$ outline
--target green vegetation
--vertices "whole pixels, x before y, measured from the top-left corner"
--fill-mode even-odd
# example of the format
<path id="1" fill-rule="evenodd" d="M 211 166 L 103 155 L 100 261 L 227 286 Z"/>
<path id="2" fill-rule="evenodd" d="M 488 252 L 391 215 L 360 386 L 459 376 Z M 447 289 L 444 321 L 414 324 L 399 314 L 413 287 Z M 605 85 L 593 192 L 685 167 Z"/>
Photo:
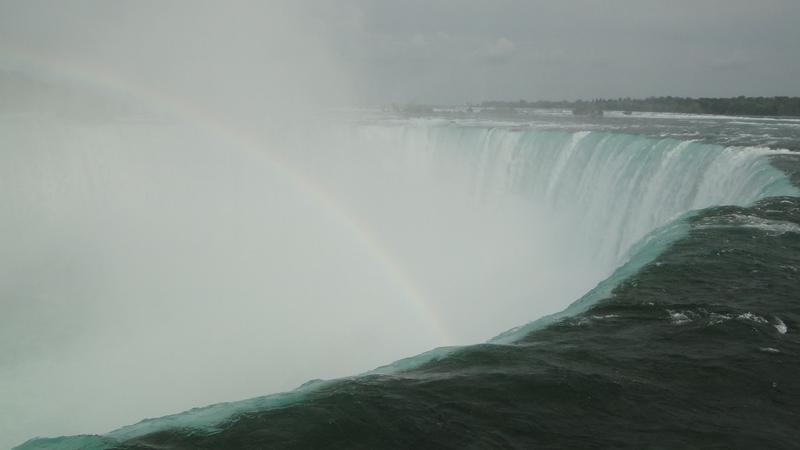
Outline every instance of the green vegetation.
<path id="1" fill-rule="evenodd" d="M 621 98 L 615 99 L 598 99 L 587 101 L 582 100 L 574 101 L 535 101 L 531 102 L 520 100 L 516 102 L 498 101 L 491 101 L 483 102 L 480 106 L 487 107 L 514 108 L 550 108 L 569 109 L 575 111 L 613 110 L 618 111 L 662 112 L 732 115 L 777 116 L 800 116 L 800 97 L 746 97 L 742 96 L 729 98 L 695 98 L 666 96 L 668 97 L 651 97 L 644 99 Z"/>

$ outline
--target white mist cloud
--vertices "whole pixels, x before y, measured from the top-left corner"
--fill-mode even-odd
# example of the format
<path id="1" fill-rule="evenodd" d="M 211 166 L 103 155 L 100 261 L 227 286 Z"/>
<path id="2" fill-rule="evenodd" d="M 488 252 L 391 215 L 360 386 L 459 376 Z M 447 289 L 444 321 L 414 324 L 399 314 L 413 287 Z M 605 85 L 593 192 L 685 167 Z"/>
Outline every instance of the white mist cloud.
<path id="1" fill-rule="evenodd" d="M 31 55 L 46 65 L 45 70 L 59 71 L 63 65 L 77 68 L 91 77 L 95 73 L 152 91 L 155 95 L 176 98 L 219 115 L 236 114 L 239 118 L 274 112 L 284 115 L 289 112 L 321 105 L 340 105 L 353 103 L 351 78 L 328 44 L 314 17 L 307 15 L 306 5 L 285 1 L 260 2 L 248 1 L 227 2 L 223 7 L 215 1 L 72 2 L 69 7 L 55 7 L 49 2 L 6 2 L 0 8 L 0 34 L 3 38 L 3 46 L 13 52 Z"/>

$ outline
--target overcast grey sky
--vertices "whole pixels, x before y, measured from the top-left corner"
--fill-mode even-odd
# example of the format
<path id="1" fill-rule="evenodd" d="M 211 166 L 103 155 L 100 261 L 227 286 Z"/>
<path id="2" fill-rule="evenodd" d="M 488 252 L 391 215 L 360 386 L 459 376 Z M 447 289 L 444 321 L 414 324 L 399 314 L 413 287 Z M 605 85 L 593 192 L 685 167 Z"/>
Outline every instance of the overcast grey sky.
<path id="1" fill-rule="evenodd" d="M 378 2 L 363 0 L 352 8 L 359 16 L 357 29 L 340 35 L 354 39 L 350 46 L 361 52 L 360 67 L 371 96 L 396 95 L 398 99 L 462 101 L 485 99 L 546 99 L 661 95 L 722 96 L 745 95 L 800 95 L 800 2 L 793 0 L 688 0 L 454 1 L 428 1 Z"/>
<path id="2" fill-rule="evenodd" d="M 662 95 L 703 96 L 768 95 L 800 95 L 800 1 L 794 0 L 564 0 L 555 1 L 473 0 L 361 0 L 285 2 L 230 2 L 80 1 L 0 1 L 0 43 L 4 46 L 106 68 L 124 78 L 144 79 L 165 89 L 183 89 L 187 85 L 230 96 L 221 85 L 232 80 L 239 86 L 265 84 L 295 88 L 293 95 L 365 102 L 475 102 L 488 99 L 548 99 Z"/>

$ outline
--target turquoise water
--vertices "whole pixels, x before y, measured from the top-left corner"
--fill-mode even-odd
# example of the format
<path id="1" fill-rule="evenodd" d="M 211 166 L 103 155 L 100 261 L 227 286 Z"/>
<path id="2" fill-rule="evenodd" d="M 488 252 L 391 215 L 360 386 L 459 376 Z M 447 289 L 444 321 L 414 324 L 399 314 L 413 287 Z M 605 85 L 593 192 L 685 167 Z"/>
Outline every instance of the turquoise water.
<path id="1" fill-rule="evenodd" d="M 792 332 L 800 321 L 795 293 L 798 288 L 800 221 L 795 188 L 786 173 L 798 166 L 792 153 L 763 147 L 728 147 L 712 143 L 597 131 L 555 131 L 418 122 L 398 124 L 371 123 L 354 128 L 349 138 L 373 148 L 392 149 L 395 160 L 467 189 L 482 202 L 510 195 L 530 203 L 572 237 L 562 249 L 606 269 L 608 277 L 563 311 L 506 331 L 485 344 L 438 349 L 359 376 L 310 384 L 289 393 L 203 408 L 126 427 L 103 436 L 31 441 L 21 448 L 179 448 L 313 448 L 321 446 L 341 448 L 476 447 L 718 446 L 790 448 L 797 438 L 792 419 L 799 413 L 790 399 L 799 397 L 791 381 L 800 369 L 796 363 L 800 344 Z"/>

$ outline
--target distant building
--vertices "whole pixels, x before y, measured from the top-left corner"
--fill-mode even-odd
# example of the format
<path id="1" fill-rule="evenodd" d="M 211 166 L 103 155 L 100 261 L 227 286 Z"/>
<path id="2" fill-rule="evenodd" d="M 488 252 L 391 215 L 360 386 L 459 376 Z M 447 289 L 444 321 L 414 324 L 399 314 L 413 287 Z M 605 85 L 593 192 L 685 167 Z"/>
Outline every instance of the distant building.
<path id="1" fill-rule="evenodd" d="M 604 114 L 603 108 L 598 105 L 590 103 L 584 103 L 576 106 L 572 109 L 572 114 L 578 116 L 602 117 Z"/>

